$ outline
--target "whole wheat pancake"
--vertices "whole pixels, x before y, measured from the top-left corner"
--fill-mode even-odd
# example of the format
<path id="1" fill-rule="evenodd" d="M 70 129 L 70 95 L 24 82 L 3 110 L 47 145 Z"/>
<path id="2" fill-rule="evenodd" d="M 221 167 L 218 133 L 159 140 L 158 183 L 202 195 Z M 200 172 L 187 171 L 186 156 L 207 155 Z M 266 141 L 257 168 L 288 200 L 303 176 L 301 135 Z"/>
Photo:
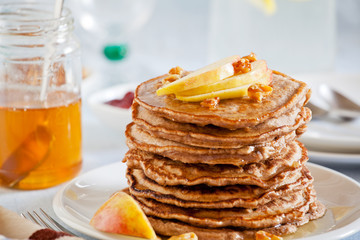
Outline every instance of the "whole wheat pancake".
<path id="1" fill-rule="evenodd" d="M 297 227 L 322 216 L 326 208 L 316 200 L 316 195 L 313 185 L 313 179 L 305 164 L 308 159 L 306 150 L 302 144 L 294 139 L 306 131 L 306 124 L 311 120 L 311 112 L 305 105 L 309 99 L 311 92 L 305 83 L 293 79 L 281 73 L 272 71 L 272 93 L 267 92 L 260 103 L 249 97 L 223 99 L 213 108 L 207 107 L 206 103 L 180 101 L 175 98 L 174 94 L 157 96 L 156 91 L 162 86 L 165 75 L 146 81 L 137 87 L 132 108 L 133 123 L 128 125 L 126 131 L 127 144 L 129 148 L 124 159 L 128 166 L 126 174 L 129 186 L 127 190 L 144 210 L 156 232 L 163 235 L 177 235 L 187 232 L 195 232 L 200 240 L 223 239 L 254 239 L 256 231 L 263 230 L 278 235 L 288 234 L 296 231 Z M 169 72 L 182 72 L 177 67 Z"/>
<path id="2" fill-rule="evenodd" d="M 197 235 L 199 240 L 234 240 L 232 239 L 242 240 L 255 239 L 255 233 L 260 230 L 263 230 L 270 233 L 277 235 L 285 235 L 293 233 L 297 230 L 298 227 L 305 224 L 311 220 L 319 218 L 324 215 L 325 211 L 325 206 L 318 201 L 316 201 L 310 204 L 308 212 L 301 218 L 294 222 L 291 222 L 273 227 L 267 228 L 257 229 L 235 228 L 209 228 L 207 227 L 203 228 L 190 225 L 181 221 L 164 219 L 148 216 L 150 222 L 157 234 L 168 236 L 177 235 L 187 232 L 193 232 Z"/>
<path id="3" fill-rule="evenodd" d="M 311 118 L 311 111 L 307 108 L 299 107 L 285 113 L 277 118 L 272 118 L 252 128 L 248 127 L 231 130 L 210 125 L 201 127 L 194 124 L 186 123 L 181 123 L 175 122 L 163 117 L 158 116 L 135 103 L 133 106 L 133 121 L 138 125 L 153 135 L 159 137 L 194 146 L 214 148 L 237 148 L 242 147 L 245 145 L 252 145 L 271 141 L 278 137 L 289 133 L 295 130 L 309 122 Z"/>
<path id="4" fill-rule="evenodd" d="M 295 131 L 280 137 L 271 142 L 231 149 L 213 148 L 206 148 L 191 146 L 165 139 L 156 137 L 151 135 L 133 123 L 131 123 L 127 126 L 126 133 L 127 144 L 130 149 L 134 148 L 168 157 L 168 158 L 186 163 L 224 164 L 241 165 L 247 164 L 253 162 L 257 162 L 271 157 L 278 156 L 283 154 L 287 143 L 293 141 L 297 136 Z"/>
<path id="5" fill-rule="evenodd" d="M 174 200 L 180 199 L 185 201 L 198 202 L 198 207 L 207 207 L 213 205 L 210 203 L 215 203 L 213 209 L 220 203 L 230 201 L 231 203 L 234 199 L 238 205 L 247 203 L 252 204 L 265 195 L 272 195 L 279 191 L 285 192 L 288 188 L 293 191 L 304 188 L 314 180 L 305 166 L 302 169 L 303 175 L 293 183 L 286 184 L 275 189 L 266 189 L 255 186 L 247 185 L 230 185 L 218 187 L 216 186 L 211 187 L 203 184 L 192 186 L 185 186 L 181 185 L 173 186 L 163 186 L 146 177 L 142 170 L 136 169 L 127 169 L 126 177 L 127 177 L 129 185 L 129 190 L 131 194 L 137 197 L 153 198 L 161 202 L 165 198 Z M 202 205 L 204 202 L 209 204 Z M 177 201 L 174 201 L 174 206 Z"/>
<path id="6" fill-rule="evenodd" d="M 312 186 L 305 189 L 294 192 L 290 195 L 279 197 L 270 202 L 255 209 L 243 208 L 215 209 L 206 209 L 182 208 L 167 204 L 161 203 L 151 199 L 139 198 L 135 198 L 147 216 L 152 216 L 164 219 L 173 219 L 190 224 L 194 226 L 214 228 L 221 227 L 234 227 L 257 228 L 262 228 L 275 226 L 279 224 L 284 224 L 290 222 L 294 222 L 303 217 L 308 211 L 310 203 L 315 202 L 315 192 Z"/>
<path id="7" fill-rule="evenodd" d="M 134 168 L 141 169 L 147 177 L 161 185 L 192 185 L 205 184 L 211 186 L 220 186 L 240 184 L 245 185 L 255 185 L 264 188 L 276 188 L 280 185 L 287 184 L 293 182 L 301 176 L 301 170 L 302 166 L 308 159 L 306 150 L 300 142 L 296 141 L 290 143 L 285 154 L 278 158 L 265 160 L 261 162 L 248 164 L 243 166 L 225 165 L 187 164 L 181 162 L 172 160 L 152 153 L 139 150 L 130 150 L 125 156 L 124 161 L 126 161 L 129 168 Z"/>
<path id="8" fill-rule="evenodd" d="M 161 85 L 162 80 L 168 75 L 161 76 L 150 80 L 143 83 L 138 86 L 135 92 L 135 97 L 134 101 L 151 112 L 177 122 L 191 123 L 203 126 L 210 124 L 224 128 L 233 129 L 255 126 L 271 118 L 276 118 L 298 105 L 304 106 L 310 97 L 310 91 L 308 87 L 305 83 L 295 80 L 281 73 L 274 71 L 272 81 L 273 92 L 261 102 L 256 102 L 248 98 L 238 98 L 225 100 L 221 100 L 217 108 L 213 110 L 203 107 L 197 102 L 185 102 L 177 100 L 173 95 L 161 96 L 157 96 L 156 91 Z"/>

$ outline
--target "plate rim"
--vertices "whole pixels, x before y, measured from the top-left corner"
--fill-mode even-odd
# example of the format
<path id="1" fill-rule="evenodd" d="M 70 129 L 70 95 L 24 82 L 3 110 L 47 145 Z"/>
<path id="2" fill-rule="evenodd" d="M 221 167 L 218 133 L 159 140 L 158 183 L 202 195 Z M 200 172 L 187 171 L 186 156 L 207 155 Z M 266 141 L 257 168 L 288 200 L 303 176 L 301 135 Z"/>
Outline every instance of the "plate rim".
<path id="1" fill-rule="evenodd" d="M 337 165 L 341 164 L 356 165 L 360 165 L 360 152 L 359 154 L 355 153 L 338 153 L 326 152 L 320 151 L 308 150 L 309 161 L 313 163 L 324 164 L 332 164 Z"/>
<path id="2" fill-rule="evenodd" d="M 92 237 L 102 237 L 102 239 L 119 240 L 126 238 L 135 240 L 137 239 L 139 240 L 143 238 L 140 238 L 118 235 L 99 232 L 99 234 L 95 236 L 93 235 L 89 235 L 85 230 L 76 228 L 73 227 L 74 222 L 66 218 L 61 215 L 64 211 L 64 214 L 69 216 L 77 221 L 80 221 L 74 217 L 68 212 L 58 206 L 62 205 L 61 198 L 66 188 L 75 182 L 84 177 L 84 175 L 89 175 L 106 168 L 115 168 L 119 165 L 124 163 L 120 162 L 116 162 L 114 163 L 108 164 L 91 170 L 86 172 L 67 183 L 58 190 L 54 197 L 52 206 L 56 216 L 60 219 L 66 224 L 72 228 L 80 232 Z M 316 235 L 303 238 L 298 238 L 295 240 L 315 240 L 320 238 L 323 239 L 332 240 L 341 239 L 352 235 L 360 231 L 360 218 L 358 218 L 350 223 L 340 228 Z M 312 171 L 311 169 L 317 169 L 321 171 L 333 174 L 345 179 L 355 185 L 360 189 L 360 183 L 348 176 L 335 170 L 329 168 L 315 163 L 307 162 L 306 166 L 310 168 L 310 172 Z"/>
<path id="3" fill-rule="evenodd" d="M 360 98 L 356 91 L 354 87 L 349 86 L 354 86 L 353 81 L 355 80 L 360 80 L 360 73 L 345 73 L 337 72 L 339 73 L 325 72 L 313 73 L 303 73 L 295 74 L 295 78 L 302 81 L 306 82 L 314 91 L 318 86 L 322 84 L 327 84 L 335 88 L 338 88 L 339 91 L 343 93 L 347 91 L 350 98 L 354 101 L 360 104 Z M 354 151 L 355 148 L 348 153 L 336 155 L 332 156 L 332 152 L 327 152 L 323 150 L 314 148 L 312 152 L 321 153 L 325 153 L 318 157 L 317 153 L 314 160 L 318 163 L 324 164 L 328 163 L 335 164 L 344 163 L 353 164 L 356 163 L 350 160 L 357 158 L 360 165 L 360 152 Z M 310 138 L 311 137 L 305 135 L 310 131 L 308 130 L 304 135 L 300 137 L 300 141 L 301 141 L 306 145 L 306 141 L 301 139 Z M 337 85 L 338 79 L 341 79 L 342 83 L 345 83 L 340 86 Z M 331 158 L 331 162 L 326 162 L 324 159 L 328 157 Z M 360 86 L 360 81 L 355 81 L 356 86 Z M 312 98 L 316 98 L 316 93 L 314 92 Z M 337 161 L 336 159 L 340 157 L 343 159 Z M 318 139 L 311 138 L 311 140 L 315 141 Z M 344 156 L 346 158 L 346 162 L 343 161 Z M 358 142 L 360 138 L 356 137 Z M 323 159 L 316 160 L 321 157 Z M 352 156 L 358 154 L 358 156 Z M 312 123 L 310 121 L 309 125 Z"/>

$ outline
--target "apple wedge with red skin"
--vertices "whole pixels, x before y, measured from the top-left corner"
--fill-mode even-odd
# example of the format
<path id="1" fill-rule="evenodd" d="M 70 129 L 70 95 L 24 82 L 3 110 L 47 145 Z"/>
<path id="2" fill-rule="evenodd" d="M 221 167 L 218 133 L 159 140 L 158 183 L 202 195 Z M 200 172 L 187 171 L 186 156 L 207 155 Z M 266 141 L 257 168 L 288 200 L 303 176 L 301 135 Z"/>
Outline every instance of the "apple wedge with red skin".
<path id="1" fill-rule="evenodd" d="M 141 209 L 137 202 L 129 195 L 124 192 L 117 192 L 106 201 L 96 212 L 90 221 L 90 225 L 96 229 L 104 232 L 113 233 L 145 238 L 150 239 L 157 239 L 156 234 L 149 221 L 144 213 Z"/>

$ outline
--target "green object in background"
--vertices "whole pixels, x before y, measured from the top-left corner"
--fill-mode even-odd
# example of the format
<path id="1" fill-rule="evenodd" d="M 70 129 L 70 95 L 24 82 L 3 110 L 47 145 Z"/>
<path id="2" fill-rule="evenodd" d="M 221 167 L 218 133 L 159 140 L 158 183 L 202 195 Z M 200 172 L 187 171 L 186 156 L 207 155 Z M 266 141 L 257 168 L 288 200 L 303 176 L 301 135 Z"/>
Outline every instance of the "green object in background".
<path id="1" fill-rule="evenodd" d="M 121 60 L 127 56 L 128 48 L 126 44 L 122 44 L 118 45 L 108 45 L 104 47 L 104 54 L 108 60 L 115 61 Z"/>

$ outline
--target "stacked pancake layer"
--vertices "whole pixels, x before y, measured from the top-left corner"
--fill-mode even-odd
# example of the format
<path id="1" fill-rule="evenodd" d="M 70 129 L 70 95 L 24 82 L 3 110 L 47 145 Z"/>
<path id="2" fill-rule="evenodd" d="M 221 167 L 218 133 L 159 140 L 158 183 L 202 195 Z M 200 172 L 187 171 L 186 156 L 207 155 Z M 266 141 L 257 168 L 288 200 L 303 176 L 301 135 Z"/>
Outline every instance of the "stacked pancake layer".
<path id="1" fill-rule="evenodd" d="M 127 143 L 130 149 L 124 159 L 128 164 L 127 175 L 130 193 L 140 205 L 158 234 L 170 236 L 194 231 L 200 239 L 253 239 L 256 232 L 262 230 L 279 235 L 292 233 L 300 226 L 323 215 L 326 209 L 317 199 L 312 183 L 313 179 L 305 164 L 308 159 L 306 148 L 295 139 L 306 130 L 306 124 L 311 118 L 311 111 L 304 106 L 309 99 L 310 91 L 304 83 L 292 79 L 278 72 L 273 73 L 273 93 L 260 103 L 245 98 L 222 100 L 215 110 L 201 107 L 199 103 L 190 103 L 177 100 L 172 96 L 157 96 L 155 92 L 161 85 L 164 76 L 147 81 L 137 88 L 132 109 L 133 123 L 129 124 L 126 131 Z"/>

